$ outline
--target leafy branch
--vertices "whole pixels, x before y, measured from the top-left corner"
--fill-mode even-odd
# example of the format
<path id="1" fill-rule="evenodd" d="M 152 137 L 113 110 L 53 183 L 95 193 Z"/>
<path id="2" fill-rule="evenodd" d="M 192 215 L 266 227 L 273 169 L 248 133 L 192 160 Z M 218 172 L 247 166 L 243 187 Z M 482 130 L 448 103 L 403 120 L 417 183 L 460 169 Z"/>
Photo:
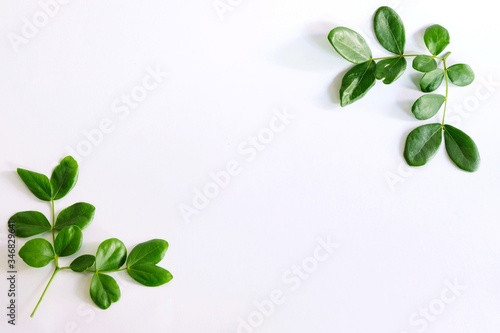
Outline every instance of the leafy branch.
<path id="1" fill-rule="evenodd" d="M 173 277 L 169 271 L 157 265 L 164 257 L 168 248 L 168 242 L 161 239 L 153 239 L 139 244 L 133 248 L 127 256 L 127 249 L 120 239 L 113 238 L 103 241 L 98 247 L 95 255 L 85 254 L 76 258 L 67 266 L 61 266 L 58 259 L 74 255 L 80 250 L 83 242 L 83 231 L 93 220 L 95 209 L 93 205 L 83 202 L 76 203 L 62 210 L 56 216 L 55 209 L 55 201 L 65 197 L 76 184 L 78 177 L 78 164 L 71 156 L 67 156 L 54 169 L 50 178 L 39 173 L 19 168 L 17 172 L 21 179 L 32 193 L 39 199 L 50 203 L 50 222 L 43 213 L 36 211 L 23 211 L 15 214 L 9 219 L 8 226 L 15 226 L 15 236 L 25 238 L 43 234 L 50 233 L 50 241 L 44 238 L 34 238 L 26 242 L 19 251 L 19 255 L 29 266 L 37 268 L 46 266 L 54 261 L 54 270 L 30 317 L 34 316 L 52 282 L 59 271 L 64 270 L 70 270 L 77 273 L 86 273 L 92 275 L 90 286 L 90 297 L 99 308 L 106 309 L 119 300 L 121 295 L 120 289 L 115 279 L 108 274 L 125 270 L 135 280 L 142 285 L 152 287 L 162 285 L 170 281 Z"/>
<path id="2" fill-rule="evenodd" d="M 425 93 L 414 102 L 411 110 L 417 120 L 426 120 L 432 118 L 443 108 L 442 122 L 422 125 L 411 131 L 407 137 L 404 150 L 404 157 L 409 166 L 423 166 L 433 158 L 441 145 L 443 136 L 447 153 L 456 166 L 465 171 L 474 172 L 479 168 L 480 156 L 477 146 L 469 136 L 460 130 L 446 123 L 446 116 L 450 87 L 450 83 L 460 87 L 470 85 L 476 76 L 469 65 L 460 63 L 449 66 L 447 62 L 450 52 L 440 55 L 450 43 L 449 32 L 443 27 L 436 24 L 428 27 L 424 34 L 424 42 L 430 54 L 405 54 L 406 37 L 404 25 L 398 14 L 391 7 L 382 6 L 375 13 L 373 23 L 375 35 L 381 46 L 394 55 L 374 58 L 370 48 L 362 36 L 356 32 L 346 27 L 337 27 L 330 31 L 328 39 L 337 52 L 345 59 L 355 65 L 347 71 L 342 80 L 340 91 L 340 105 L 344 107 L 362 98 L 375 84 L 378 79 L 388 85 L 400 78 L 407 68 L 407 58 L 413 57 L 412 66 L 416 71 L 423 73 L 419 83 L 420 90 Z M 445 95 L 433 93 L 445 82 Z"/>

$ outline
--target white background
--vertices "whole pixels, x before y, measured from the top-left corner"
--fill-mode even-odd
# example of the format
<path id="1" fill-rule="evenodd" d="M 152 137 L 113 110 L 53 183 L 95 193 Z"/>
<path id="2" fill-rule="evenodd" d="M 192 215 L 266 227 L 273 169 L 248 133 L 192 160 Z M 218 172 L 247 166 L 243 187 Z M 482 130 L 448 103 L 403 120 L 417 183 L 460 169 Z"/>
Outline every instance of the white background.
<path id="1" fill-rule="evenodd" d="M 480 0 L 461 6 L 437 1 L 349 1 L 233 0 L 232 10 L 219 15 L 211 1 L 67 1 L 45 23 L 39 1 L 0 1 L 0 176 L 1 200 L 0 221 L 6 222 L 16 212 L 28 209 L 49 213 L 49 206 L 33 197 L 15 174 L 17 166 L 48 174 L 63 156 L 79 148 L 80 179 L 74 190 L 56 205 L 58 210 L 80 200 L 96 205 L 95 219 L 85 232 L 83 253 L 93 253 L 101 240 L 117 236 L 130 247 L 152 238 L 165 238 L 171 246 L 161 264 L 175 275 L 169 284 L 155 289 L 140 286 L 124 274 L 115 276 L 122 286 L 122 299 L 104 312 L 94 306 L 88 294 L 89 277 L 63 271 L 57 276 L 35 317 L 28 318 L 53 268 L 33 269 L 17 258 L 17 327 L 6 324 L 7 278 L 0 278 L 1 330 L 24 332 L 101 332 L 109 329 L 122 332 L 156 331 L 185 333 L 274 332 L 477 333 L 497 333 L 500 329 L 500 213 L 498 205 L 500 156 L 498 135 L 500 82 L 497 12 L 490 1 Z M 374 40 L 370 21 L 375 10 L 384 4 L 396 7 L 407 28 L 407 52 L 425 52 L 421 34 L 428 25 L 438 23 L 449 29 L 451 39 L 449 64 L 466 62 L 474 68 L 477 80 L 466 88 L 451 88 L 449 120 L 476 140 L 483 162 L 478 172 L 471 174 L 456 169 L 442 149 L 427 166 L 410 170 L 403 161 L 402 150 L 407 132 L 423 123 L 412 118 L 410 103 L 420 95 L 415 85 L 418 75 L 411 69 L 390 88 L 379 82 L 362 101 L 341 109 L 337 98 L 341 78 L 350 65 L 329 46 L 326 36 L 334 26 L 345 25 L 363 34 L 377 57 L 388 54 Z M 196 193 L 212 182 L 211 174 L 224 169 L 232 160 L 239 164 L 238 172 L 221 191 L 189 218 L 181 214 L 181 207 L 193 206 Z M 293 117 L 253 159 L 242 152 L 251 137 L 266 132 L 276 113 L 285 110 Z M 161 72 L 159 83 L 129 113 L 117 108 L 123 95 L 142 92 L 140 86 L 151 70 Z M 10 40 L 38 16 L 40 28 L 16 47 Z M 1 227 L 0 269 L 7 272 L 7 230 Z M 319 248 L 321 241 L 339 244 L 331 254 Z M 292 273 L 294 265 L 309 270 L 308 276 Z M 279 304 L 270 305 L 270 294 L 282 294 Z M 107 133 L 97 132 L 101 122 L 108 122 Z"/>

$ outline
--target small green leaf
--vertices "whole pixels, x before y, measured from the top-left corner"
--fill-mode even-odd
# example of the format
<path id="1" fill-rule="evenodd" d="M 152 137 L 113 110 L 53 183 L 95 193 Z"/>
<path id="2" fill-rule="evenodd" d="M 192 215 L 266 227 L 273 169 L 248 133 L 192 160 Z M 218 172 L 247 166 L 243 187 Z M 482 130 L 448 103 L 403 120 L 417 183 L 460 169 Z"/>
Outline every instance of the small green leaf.
<path id="1" fill-rule="evenodd" d="M 348 61 L 357 64 L 365 62 L 371 59 L 372 56 L 371 51 L 364 38 L 356 32 L 348 28 L 344 27 L 337 27 L 329 32 L 328 39 L 337 52 L 344 58 Z"/>
<path id="2" fill-rule="evenodd" d="M 110 307 L 112 303 L 117 302 L 120 298 L 121 294 L 120 289 L 116 281 L 110 276 L 103 274 L 94 273 L 90 287 L 90 295 L 92 299 L 97 306 L 102 309 L 106 309 Z"/>
<path id="3" fill-rule="evenodd" d="M 457 166 L 464 171 L 473 172 L 479 168 L 480 162 L 480 157 L 478 149 L 474 141 L 466 134 L 460 130 L 450 125 L 445 125 L 444 130 L 445 144 L 448 155 Z"/>
<path id="4" fill-rule="evenodd" d="M 141 243 L 134 247 L 130 253 L 127 259 L 127 266 L 131 266 L 135 264 L 143 263 L 147 263 L 156 264 L 162 260 L 168 248 L 168 242 L 164 240 L 160 239 L 154 239 Z"/>
<path id="5" fill-rule="evenodd" d="M 61 199 L 63 197 L 74 187 L 77 181 L 78 175 L 78 165 L 76 161 L 71 156 L 67 156 L 61 161 L 59 165 L 55 167 L 53 171 L 50 179 L 50 183 L 52 190 L 52 198 L 55 200 Z"/>
<path id="6" fill-rule="evenodd" d="M 423 75 L 420 82 L 420 88 L 422 92 L 432 92 L 439 88 L 439 87 L 443 81 L 444 77 L 444 70 L 439 68 L 434 70 Z"/>
<path id="7" fill-rule="evenodd" d="M 391 8 L 386 6 L 382 6 L 376 12 L 374 18 L 374 28 L 375 34 L 380 44 L 387 50 L 393 53 L 401 55 L 404 53 L 405 43 L 405 29 L 402 21 L 398 14 Z"/>
<path id="8" fill-rule="evenodd" d="M 49 179 L 45 175 L 24 169 L 18 168 L 17 173 L 28 188 L 38 199 L 45 201 L 51 201 L 51 188 Z"/>
<path id="9" fill-rule="evenodd" d="M 168 282 L 173 278 L 172 274 L 170 272 L 163 268 L 151 263 L 140 263 L 131 266 L 127 268 L 127 272 L 131 277 L 142 285 L 152 287 L 159 286 Z"/>
<path id="10" fill-rule="evenodd" d="M 450 37 L 448 31 L 443 27 L 437 24 L 430 26 L 425 30 L 424 36 L 424 41 L 427 47 L 431 54 L 436 56 L 442 52 L 449 45 L 450 41 Z"/>
<path id="11" fill-rule="evenodd" d="M 51 226 L 49 221 L 42 213 L 35 211 L 25 211 L 23 212 L 19 212 L 12 216 L 9 220 L 8 224 L 10 225 L 13 223 L 15 227 L 15 235 L 18 237 L 28 237 L 43 233 L 51 230 Z"/>
<path id="12" fill-rule="evenodd" d="M 78 257 L 71 262 L 70 267 L 74 272 L 83 272 L 93 266 L 95 262 L 95 256 L 86 254 L 88 255 L 83 255 Z"/>
<path id="13" fill-rule="evenodd" d="M 411 166 L 421 166 L 425 164 L 434 157 L 442 141 L 442 126 L 438 122 L 433 124 L 428 124 L 420 126 L 411 131 L 407 137 L 404 152 L 404 156 L 407 162 Z"/>
<path id="14" fill-rule="evenodd" d="M 376 79 L 375 76 L 376 63 L 370 60 L 364 63 L 356 65 L 345 74 L 343 78 L 340 90 L 340 94 L 341 106 L 345 106 L 358 100 L 364 96 L 375 84 Z"/>
<path id="15" fill-rule="evenodd" d="M 381 61 L 376 64 L 376 68 L 375 75 L 376 79 L 383 80 L 383 84 L 390 84 L 396 80 L 404 73 L 406 69 L 407 63 L 406 59 L 403 57 L 399 57 L 395 58 L 386 59 Z"/>
<path id="16" fill-rule="evenodd" d="M 19 251 L 19 255 L 29 266 L 38 268 L 43 267 L 50 263 L 55 257 L 54 250 L 51 243 L 44 239 L 40 238 L 36 238 L 28 241 Z"/>
<path id="17" fill-rule="evenodd" d="M 74 225 L 72 226 L 68 226 L 62 229 L 58 234 L 55 240 L 54 245 L 54 249 L 56 254 L 62 257 L 69 256 L 75 254 L 81 248 L 83 239 L 83 234 L 81 230 L 78 226 Z"/>
<path id="18" fill-rule="evenodd" d="M 431 56 L 421 55 L 419 55 L 415 57 L 413 61 L 412 66 L 415 70 L 426 73 L 435 70 L 437 67 L 437 63 L 435 59 Z"/>
<path id="19" fill-rule="evenodd" d="M 451 66 L 447 69 L 447 73 L 448 77 L 452 83 L 458 86 L 466 86 L 470 84 L 474 81 L 475 76 L 473 70 L 469 65 L 465 64 L 456 64 Z"/>
<path id="20" fill-rule="evenodd" d="M 75 225 L 83 229 L 92 221 L 95 211 L 95 207 L 92 205 L 84 202 L 80 202 L 72 205 L 61 211 L 58 215 L 54 226 L 55 230 L 60 230 L 65 227 Z"/>
<path id="21" fill-rule="evenodd" d="M 412 108 L 412 112 L 418 120 L 425 120 L 430 118 L 434 116 L 438 112 L 445 100 L 445 96 L 437 94 L 427 94 L 422 96 L 413 104 Z"/>
<path id="22" fill-rule="evenodd" d="M 102 242 L 99 246 L 97 250 L 96 257 L 96 271 L 110 271 L 119 269 L 125 262 L 127 254 L 127 250 L 123 242 L 115 238 L 111 238 Z"/>

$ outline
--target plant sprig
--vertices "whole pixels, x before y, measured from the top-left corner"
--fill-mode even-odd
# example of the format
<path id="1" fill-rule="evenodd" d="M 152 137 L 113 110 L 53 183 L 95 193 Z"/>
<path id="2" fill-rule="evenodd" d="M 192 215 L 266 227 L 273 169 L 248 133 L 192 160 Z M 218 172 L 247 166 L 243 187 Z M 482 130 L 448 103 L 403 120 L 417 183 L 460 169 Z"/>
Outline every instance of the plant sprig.
<path id="1" fill-rule="evenodd" d="M 467 86 L 474 81 L 474 73 L 469 65 L 460 63 L 449 66 L 447 61 L 451 52 L 442 53 L 450 43 L 450 36 L 445 28 L 437 24 L 429 26 L 425 31 L 423 38 L 429 54 L 405 54 L 406 33 L 402 20 L 394 10 L 384 5 L 375 12 L 373 26 L 376 37 L 382 47 L 394 55 L 384 57 L 374 58 L 370 48 L 363 37 L 355 31 L 345 27 L 335 27 L 328 35 L 328 39 L 336 51 L 348 61 L 354 64 L 343 77 L 340 89 L 340 105 L 344 107 L 360 99 L 380 80 L 385 84 L 390 84 L 400 78 L 407 68 L 407 57 L 413 57 L 412 66 L 416 71 L 423 73 L 419 83 L 420 90 L 425 93 L 413 103 L 411 110 L 417 120 L 426 120 L 432 118 L 443 108 L 443 112 L 441 122 L 422 125 L 411 131 L 407 137 L 403 154 L 406 161 L 410 166 L 423 166 L 433 158 L 441 145 L 443 136 L 447 153 L 455 165 L 465 171 L 474 172 L 479 168 L 480 156 L 475 142 L 464 132 L 446 123 L 446 115 L 451 83 L 457 86 Z M 444 83 L 445 87 L 444 95 L 433 93 Z"/>
<path id="2" fill-rule="evenodd" d="M 115 279 L 108 274 L 116 272 L 125 271 L 135 280 L 142 285 L 152 287 L 162 285 L 170 281 L 173 277 L 169 271 L 157 265 L 164 257 L 168 248 L 168 242 L 161 239 L 153 239 L 139 244 L 133 248 L 127 256 L 127 249 L 120 239 L 113 238 L 103 241 L 98 247 L 95 255 L 86 254 L 78 256 L 67 266 L 61 266 L 59 258 L 75 255 L 81 248 L 83 241 L 83 229 L 89 225 L 94 217 L 95 207 L 89 203 L 81 202 L 76 203 L 62 210 L 56 215 L 55 206 L 56 201 L 66 196 L 76 184 L 78 177 L 78 163 L 70 156 L 66 156 L 54 169 L 50 178 L 39 173 L 19 168 L 17 173 L 28 188 L 37 198 L 50 203 L 50 221 L 43 213 L 36 211 L 24 211 L 14 214 L 9 220 L 8 225 L 15 227 L 15 235 L 22 238 L 43 234 L 50 233 L 50 241 L 45 238 L 34 238 L 26 242 L 19 251 L 19 255 L 29 266 L 39 268 L 54 262 L 54 270 L 31 315 L 33 317 L 57 273 L 62 270 L 70 270 L 77 273 L 92 274 L 89 293 L 92 300 L 100 309 L 106 309 L 119 300 L 121 295 L 120 289 Z"/>

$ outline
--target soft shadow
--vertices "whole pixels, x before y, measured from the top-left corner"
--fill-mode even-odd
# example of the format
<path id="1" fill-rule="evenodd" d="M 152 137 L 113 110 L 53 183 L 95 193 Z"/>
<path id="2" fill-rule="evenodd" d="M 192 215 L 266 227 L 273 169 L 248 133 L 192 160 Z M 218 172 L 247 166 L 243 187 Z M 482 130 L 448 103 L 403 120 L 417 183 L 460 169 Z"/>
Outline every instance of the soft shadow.
<path id="1" fill-rule="evenodd" d="M 416 100 L 412 100 L 408 99 L 407 100 L 403 100 L 397 101 L 398 110 L 398 118 L 402 120 L 414 120 L 415 118 L 412 112 L 411 111 L 412 106 L 415 101 Z"/>
<path id="2" fill-rule="evenodd" d="M 427 50 L 427 48 L 424 41 L 424 35 L 426 28 L 422 28 L 415 32 L 412 37 L 417 46 L 422 50 Z M 421 52 L 420 50 L 419 53 Z"/>

